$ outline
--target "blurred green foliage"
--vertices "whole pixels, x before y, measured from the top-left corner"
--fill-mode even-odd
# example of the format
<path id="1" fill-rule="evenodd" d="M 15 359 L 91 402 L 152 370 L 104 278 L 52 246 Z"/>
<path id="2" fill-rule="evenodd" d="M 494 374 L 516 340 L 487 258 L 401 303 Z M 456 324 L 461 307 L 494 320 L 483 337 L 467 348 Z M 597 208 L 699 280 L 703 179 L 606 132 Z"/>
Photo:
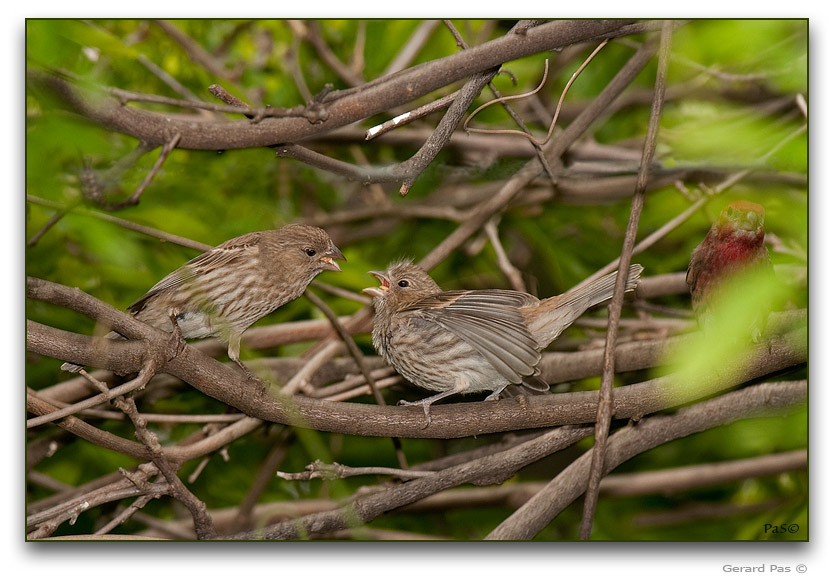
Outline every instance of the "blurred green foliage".
<path id="1" fill-rule="evenodd" d="M 805 120 L 772 103 L 807 97 L 808 29 L 805 20 L 704 20 L 691 22 L 675 31 L 669 75 L 670 88 L 658 142 L 659 160 L 665 168 L 688 167 L 732 171 L 750 166 L 791 179 L 742 181 L 708 203 L 705 208 L 639 257 L 647 275 L 684 271 L 691 253 L 722 208 L 733 199 L 752 199 L 766 207 L 766 226 L 791 252 L 771 252 L 775 264 L 807 268 L 807 137 L 800 133 L 764 160 L 760 159 L 800 127 Z M 348 88 L 307 42 L 298 43 L 288 21 L 202 20 L 172 21 L 224 66 L 228 76 L 218 80 L 156 24 L 146 20 L 27 20 L 26 67 L 60 71 L 82 79 L 135 92 L 181 98 L 142 62 L 154 63 L 201 99 L 211 100 L 205 88 L 216 82 L 251 103 L 290 108 L 305 101 L 289 66 L 295 58 L 313 95 L 327 83 Z M 121 218 L 212 245 L 249 231 L 267 229 L 363 204 L 370 188 L 274 155 L 264 148 L 219 152 L 174 150 L 137 205 L 117 212 Z M 796 522 L 807 531 L 807 475 L 797 473 L 671 496 L 600 500 L 594 540 L 794 540 L 806 537 L 763 537 L 763 522 Z M 106 223 L 87 210 L 65 215 L 26 251 L 26 274 L 74 286 L 122 309 L 196 252 Z M 619 255 L 631 202 L 625 198 L 592 205 L 570 205 L 556 201 L 508 210 L 500 221 L 501 242 L 529 285 L 541 297 L 565 291 Z M 136 140 L 92 125 L 60 109 L 49 95 L 29 90 L 26 102 L 26 187 L 28 195 L 66 206 L 80 201 L 79 177 L 85 165 L 103 171 L 136 148 Z M 741 422 L 663 445 L 628 462 L 619 472 L 639 471 L 759 455 L 807 446 L 807 415 L 799 411 L 784 417 Z M 359 235 L 366 222 L 335 228 L 333 237 L 348 236 L 352 241 L 339 244 L 348 260 L 343 274 L 323 273 L 318 280 L 356 291 L 374 282 L 366 273 L 402 256 L 423 257 L 455 228 L 452 222 L 413 218 L 377 234 Z M 380 76 L 420 23 L 412 20 L 324 20 L 317 23 L 324 39 L 343 63 L 354 58 L 357 35 L 364 35 L 361 73 L 367 82 Z M 213 509 L 240 504 L 279 431 L 271 427 L 230 445 L 228 463 L 214 455 L 190 488 Z M 352 465 L 397 465 L 390 440 L 308 433 L 297 436 L 280 470 L 299 471 L 316 458 Z M 481 183 L 508 178 L 524 159 L 499 159 L 480 167 L 447 150 L 430 166 L 405 200 L 396 195 L 398 184 L 382 186 L 394 204 L 421 203 L 453 179 Z M 421 515 L 389 514 L 373 524 L 460 539 L 480 539 L 511 512 L 507 507 Z M 70 440 L 61 452 L 40 462 L 38 470 L 74 486 L 136 463 L 79 440 Z M 478 252 L 457 251 L 432 272 L 443 288 L 508 286 L 488 243 Z M 631 524 L 634 515 L 704 503 L 763 504 L 780 499 L 779 509 L 641 529 Z M 567 94 L 567 104 L 587 102 L 600 92 L 634 51 L 631 40 L 611 42 L 592 62 Z M 589 131 L 600 143 L 640 147 L 646 131 L 648 103 L 623 107 Z M 270 482 L 262 501 L 345 496 L 377 478 L 365 477 L 339 482 Z M 638 240 L 658 229 L 692 203 L 676 187 L 651 191 L 641 218 Z M 500 74 L 494 82 L 505 95 L 529 90 L 540 82 L 545 53 L 506 64 L 517 80 Z M 26 318 L 78 332 L 92 333 L 93 323 L 79 314 L 27 300 Z M 483 437 L 475 441 L 403 441 L 411 464 L 449 452 L 479 445 L 498 437 Z M 26 366 L 27 385 L 37 389 L 65 379 L 57 361 L 29 355 Z M 194 391 L 165 399 L 162 412 L 224 412 L 223 406 Z M 142 157 L 107 194 L 116 200 L 126 198 L 148 174 L 157 152 Z M 453 21 L 472 45 L 503 35 L 512 22 Z M 577 502 L 557 518 L 538 540 L 575 540 L 581 508 Z M 443 57 L 460 49 L 443 25 L 437 27 L 413 64 Z M 552 74 L 543 101 L 555 104 L 565 82 L 594 47 L 588 47 Z M 417 147 L 373 144 L 359 146 L 373 165 L 407 159 Z M 309 302 L 300 298 L 258 324 L 322 317 Z M 29 240 L 56 214 L 54 208 L 27 202 L 26 235 Z M 82 533 L 110 512 L 93 510 L 57 533 Z M 511 127 L 500 107 L 491 107 L 476 118 L 478 126 Z M 355 163 L 350 144 L 322 143 L 316 150 Z M 155 500 L 145 510 L 161 518 L 180 514 L 179 505 Z M 631 86 L 631 92 L 650 92 L 655 81 L 653 64 Z M 337 314 L 353 314 L 359 305 L 347 299 L 325 296 Z M 261 356 L 299 355 L 309 344 L 260 351 Z M 179 438 L 192 427 L 159 427 L 160 437 Z M 786 299 L 792 306 L 807 307 L 807 292 L 801 288 Z M 521 473 L 546 479 L 556 474 L 536 464 Z M 689 308 L 687 296 L 660 299 L 666 306 Z M 44 489 L 31 485 L 29 500 L 44 496 Z M 552 466 L 577 450 L 569 450 L 546 462 Z M 366 353 L 374 352 L 367 336 L 358 339 Z M 543 135 L 547 128 L 530 119 L 535 134 Z M 44 427 L 32 437 L 58 432 L 57 427 Z M 366 128 L 389 117 L 380 115 L 362 124 Z M 122 423 L 104 423 L 101 428 L 124 430 Z M 122 526 L 127 533 L 142 529 L 137 523 Z M 693 193 L 699 183 L 684 184 Z M 634 381 L 650 376 L 634 372 Z"/>

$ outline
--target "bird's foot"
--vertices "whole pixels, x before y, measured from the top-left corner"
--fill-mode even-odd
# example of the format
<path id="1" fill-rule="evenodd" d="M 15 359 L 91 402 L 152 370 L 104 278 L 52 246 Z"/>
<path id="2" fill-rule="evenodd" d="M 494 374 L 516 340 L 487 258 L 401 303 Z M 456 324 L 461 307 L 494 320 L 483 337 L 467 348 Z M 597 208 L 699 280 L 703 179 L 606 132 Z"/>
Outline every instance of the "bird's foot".
<path id="1" fill-rule="evenodd" d="M 168 356 L 168 360 L 172 360 L 178 356 L 185 349 L 186 343 L 181 330 L 177 322 L 176 314 L 170 313 L 169 316 L 172 326 L 172 331 L 171 336 L 168 342 L 169 353 Z"/>
<path id="2" fill-rule="evenodd" d="M 246 366 L 238 359 L 233 359 L 239 368 L 246 374 L 247 378 L 257 383 L 266 391 L 269 387 L 269 383 L 263 379 L 257 376 Z"/>
<path id="3" fill-rule="evenodd" d="M 416 401 L 412 401 L 400 400 L 397 404 L 400 406 L 419 406 L 423 408 L 425 416 L 426 421 L 422 429 L 426 429 L 431 424 L 431 420 L 430 407 L 432 401 L 425 402 L 427 400 Z"/>

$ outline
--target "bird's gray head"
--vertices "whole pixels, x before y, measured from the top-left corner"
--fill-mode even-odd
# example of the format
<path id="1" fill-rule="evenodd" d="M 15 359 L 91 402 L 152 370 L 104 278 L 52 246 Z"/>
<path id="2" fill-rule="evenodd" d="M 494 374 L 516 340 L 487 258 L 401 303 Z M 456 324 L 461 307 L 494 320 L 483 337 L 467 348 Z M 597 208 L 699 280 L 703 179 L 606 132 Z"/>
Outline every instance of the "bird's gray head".
<path id="1" fill-rule="evenodd" d="M 442 291 L 433 279 L 420 267 L 407 260 L 401 260 L 390 265 L 386 271 L 374 271 L 368 272 L 379 280 L 381 286 L 366 288 L 362 291 L 373 297 L 375 304 L 383 303 L 395 307 L 402 306 L 439 293 Z"/>
<path id="2" fill-rule="evenodd" d="M 324 230 L 314 226 L 299 224 L 290 224 L 279 229 L 265 232 L 262 242 L 262 248 L 273 254 L 272 261 L 282 268 L 292 271 L 309 273 L 314 276 L 324 270 L 342 271 L 335 260 L 345 260 L 344 256 Z"/>

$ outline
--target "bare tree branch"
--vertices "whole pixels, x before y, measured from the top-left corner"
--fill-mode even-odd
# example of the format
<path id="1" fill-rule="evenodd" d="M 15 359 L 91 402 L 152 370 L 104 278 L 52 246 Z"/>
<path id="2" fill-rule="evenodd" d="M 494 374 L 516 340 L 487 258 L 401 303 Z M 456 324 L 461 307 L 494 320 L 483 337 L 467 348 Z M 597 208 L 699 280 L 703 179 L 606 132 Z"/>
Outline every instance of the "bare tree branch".
<path id="1" fill-rule="evenodd" d="M 506 183 L 497 194 L 483 203 L 473 215 L 419 262 L 422 268 L 430 270 L 464 242 L 467 238 L 477 231 L 494 215 L 500 211 L 528 184 L 540 173 L 540 167 L 537 161 L 530 161 Z M 545 154 L 550 159 L 556 159 L 563 154 L 572 143 L 587 129 L 590 124 L 627 86 L 648 62 L 654 51 L 654 42 L 647 41 L 618 73 L 587 109 L 578 117 L 555 139 L 546 145 Z"/>
<path id="2" fill-rule="evenodd" d="M 484 433 L 589 421 L 595 415 L 597 392 L 585 392 L 488 402 L 441 405 L 434 411 L 432 425 L 425 430 L 424 417 L 415 409 L 361 405 L 274 396 L 264 391 L 261 385 L 189 346 L 185 346 L 180 354 L 163 365 L 161 371 L 178 377 L 210 396 L 226 403 L 253 417 L 282 424 L 298 424 L 321 430 L 366 435 L 429 438 L 460 437 Z M 27 347 L 30 351 L 59 358 L 74 352 L 73 362 L 109 368 L 125 374 L 139 370 L 146 347 L 119 340 L 109 348 L 96 348 L 89 338 L 28 322 Z M 707 370 L 697 391 L 669 390 L 668 385 L 676 383 L 673 375 L 619 389 L 614 404 L 614 417 L 636 417 L 727 389 L 728 375 L 716 377 Z M 80 292 L 52 283 L 30 279 L 27 289 L 29 297 L 72 307 L 111 322 L 114 329 L 128 337 L 141 337 L 168 344 L 169 334 L 141 323 L 129 316 Z M 748 380 L 805 361 L 806 348 L 801 331 L 792 331 L 765 344 L 759 344 L 738 360 L 738 381 Z"/>
<path id="3" fill-rule="evenodd" d="M 664 25 L 660 45 L 655 87 L 655 93 L 636 186 L 622 251 L 620 257 L 614 290 L 614 296 L 609 307 L 609 313 L 603 369 L 596 422 L 595 440 L 580 532 L 580 539 L 589 539 L 602 473 L 602 469 L 611 421 L 613 400 L 613 383 L 615 371 L 614 353 L 623 303 L 627 272 L 631 261 L 640 217 L 645 199 L 649 173 L 656 149 L 656 141 L 664 100 L 666 84 L 666 75 L 670 50 L 672 26 L 668 20 Z"/>
<path id="4" fill-rule="evenodd" d="M 378 493 L 357 497 L 345 508 L 319 513 L 244 533 L 225 537 L 225 539 L 288 539 L 318 535 L 349 527 L 356 521 L 366 523 L 385 512 L 414 502 L 454 486 L 469 482 L 485 485 L 501 481 L 524 465 L 562 449 L 591 432 L 591 427 L 570 426 L 558 428 L 530 441 L 483 459 L 479 459 L 410 481 Z M 747 417 L 773 415 L 802 402 L 807 397 L 807 386 L 804 381 L 763 384 L 725 395 L 680 411 L 670 416 L 659 416 L 646 419 L 634 427 L 627 427 L 612 439 L 612 460 L 607 472 L 632 455 L 675 438 Z M 525 505 L 533 505 L 522 513 L 527 519 L 514 516 L 493 531 L 486 539 L 516 539 L 523 534 L 528 539 L 532 537 L 529 530 L 552 519 L 555 509 L 536 501 L 537 497 Z M 580 459 L 565 471 L 578 481 L 559 498 L 560 505 L 565 505 L 565 499 L 572 496 L 575 487 L 577 497 L 583 488 L 582 476 L 576 477 L 577 463 L 589 463 Z M 560 489 L 551 483 L 546 489 Z"/>
<path id="5" fill-rule="evenodd" d="M 807 397 L 807 381 L 787 382 L 765 383 L 720 396 L 669 415 L 651 417 L 624 428 L 611 437 L 605 460 L 604 473 L 608 473 L 623 462 L 640 453 L 669 441 L 744 418 L 758 417 L 781 413 L 786 409 L 802 403 Z M 563 471 L 540 492 L 492 531 L 486 538 L 492 540 L 531 539 L 562 510 L 584 492 L 592 454 L 590 450 Z"/>
<path id="6" fill-rule="evenodd" d="M 594 20 L 590 21 L 553 21 L 528 30 L 525 35 L 509 35 L 456 54 L 369 82 L 359 87 L 330 93 L 324 103 L 328 111 L 328 119 L 313 126 L 304 119 L 288 118 L 269 118 L 257 124 L 245 121 L 219 123 L 148 112 L 124 106 L 118 101 L 89 88 L 82 88 L 54 75 L 29 71 L 28 80 L 62 98 L 67 107 L 110 130 L 130 135 L 156 146 L 162 145 L 175 134 L 182 135 L 178 147 L 186 149 L 222 150 L 277 145 L 315 136 L 406 103 L 456 81 L 523 56 L 554 49 L 601 36 L 617 37 L 625 22 Z"/>

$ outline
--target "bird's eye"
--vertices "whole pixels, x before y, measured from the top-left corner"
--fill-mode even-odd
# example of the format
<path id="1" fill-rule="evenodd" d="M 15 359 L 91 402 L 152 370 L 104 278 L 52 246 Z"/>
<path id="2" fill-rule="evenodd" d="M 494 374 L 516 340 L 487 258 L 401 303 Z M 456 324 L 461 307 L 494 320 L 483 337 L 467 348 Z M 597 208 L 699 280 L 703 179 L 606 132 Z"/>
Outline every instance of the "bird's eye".
<path id="1" fill-rule="evenodd" d="M 409 281 L 405 279 L 403 279 L 398 282 L 398 286 L 402 288 L 405 288 L 409 286 Z"/>
<path id="2" fill-rule="evenodd" d="M 307 248 L 306 250 L 305 248 L 305 253 L 310 257 L 312 257 L 316 255 L 316 250 L 312 248 Z"/>

